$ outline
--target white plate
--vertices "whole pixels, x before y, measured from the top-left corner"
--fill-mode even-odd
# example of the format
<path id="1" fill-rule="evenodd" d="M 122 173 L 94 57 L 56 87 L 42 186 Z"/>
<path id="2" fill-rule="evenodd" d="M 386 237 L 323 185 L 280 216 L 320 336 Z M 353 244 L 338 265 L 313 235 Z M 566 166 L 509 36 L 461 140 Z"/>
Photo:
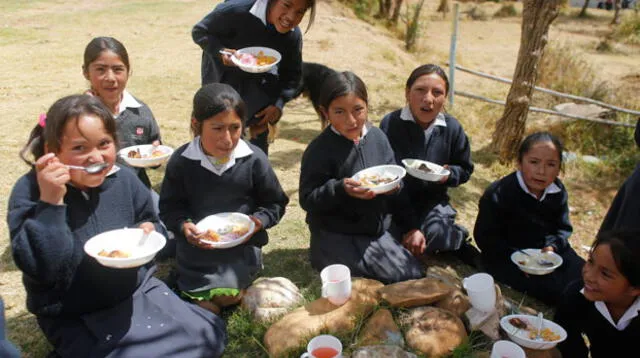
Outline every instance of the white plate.
<path id="1" fill-rule="evenodd" d="M 439 182 L 443 178 L 450 174 L 449 170 L 437 164 L 430 162 L 422 160 L 416 159 L 403 159 L 402 162 L 406 169 L 408 174 L 419 179 L 432 182 Z M 418 168 L 423 164 L 426 165 L 432 172 L 427 172 Z"/>
<path id="2" fill-rule="evenodd" d="M 141 266 L 151 261 L 160 250 L 165 246 L 166 240 L 163 235 L 155 231 L 151 232 L 144 241 L 143 245 L 139 245 L 143 236 L 143 230 L 138 228 L 125 228 L 104 232 L 93 237 L 86 242 L 84 246 L 84 250 L 88 255 L 93 257 L 101 264 L 108 267 L 117 268 L 129 268 Z M 102 250 L 109 252 L 117 250 L 130 254 L 128 258 L 115 258 L 98 255 Z"/>
<path id="3" fill-rule="evenodd" d="M 519 345 L 525 347 L 538 350 L 544 350 L 552 348 L 567 338 L 567 333 L 564 328 L 554 322 L 543 318 L 542 329 L 548 328 L 560 337 L 559 339 L 551 341 L 546 341 L 541 338 L 538 340 L 529 338 L 529 329 L 517 328 L 508 321 L 513 318 L 517 318 L 527 323 L 530 327 L 537 328 L 538 316 L 520 314 L 506 315 L 500 321 L 500 327 L 506 332 L 510 339 Z"/>
<path id="4" fill-rule="evenodd" d="M 208 216 L 198 222 L 196 226 L 199 232 L 204 232 L 208 230 L 213 230 L 222 235 L 222 241 L 212 241 L 201 239 L 201 241 L 211 245 L 215 248 L 230 248 L 240 244 L 255 230 L 255 223 L 247 215 L 240 213 L 225 212 Z M 248 228 L 248 231 L 243 235 L 233 239 L 226 240 L 223 233 L 233 228 L 233 226 L 240 226 Z"/>
<path id="5" fill-rule="evenodd" d="M 259 47 L 249 47 L 237 50 L 236 55 L 231 57 L 232 62 L 242 70 L 246 72 L 255 73 L 261 73 L 266 72 L 270 70 L 280 62 L 281 58 L 281 54 L 277 51 L 273 49 L 265 47 Z M 277 60 L 273 63 L 268 65 L 259 66 L 255 66 L 244 64 L 237 56 L 241 54 L 250 54 L 256 57 L 261 50 L 264 56 L 269 56 L 273 57 Z"/>
<path id="6" fill-rule="evenodd" d="M 400 166 L 396 165 L 380 165 L 361 170 L 355 174 L 352 178 L 361 182 L 364 179 L 374 177 L 394 178 L 393 181 L 383 184 L 367 187 L 373 192 L 378 194 L 387 192 L 395 188 L 406 174 L 406 170 Z"/>
<path id="7" fill-rule="evenodd" d="M 160 145 L 154 148 L 150 143 L 146 145 L 139 145 L 127 147 L 120 150 L 117 154 L 128 164 L 134 167 L 141 167 L 141 168 L 157 166 L 162 164 L 168 160 L 173 152 L 172 148 L 164 145 Z M 143 158 L 133 158 L 129 157 L 129 152 L 137 151 L 139 150 Z M 160 151 L 164 154 L 151 157 L 151 152 L 155 150 Z"/>
<path id="8" fill-rule="evenodd" d="M 514 251 L 511 256 L 511 261 L 515 264 L 524 272 L 535 275 L 545 275 L 551 273 L 557 268 L 562 265 L 563 261 L 562 257 L 554 252 L 550 252 L 542 253 L 540 249 L 536 249 L 531 248 L 522 250 L 530 255 L 530 256 L 518 251 Z M 546 267 L 538 265 L 535 261 L 539 258 L 554 262 L 553 266 Z"/>

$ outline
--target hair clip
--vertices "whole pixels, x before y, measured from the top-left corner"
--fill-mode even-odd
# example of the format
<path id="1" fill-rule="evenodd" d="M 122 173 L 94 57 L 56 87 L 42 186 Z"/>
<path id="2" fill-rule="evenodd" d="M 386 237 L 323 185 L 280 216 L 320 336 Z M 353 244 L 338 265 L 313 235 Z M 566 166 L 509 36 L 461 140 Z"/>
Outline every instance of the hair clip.
<path id="1" fill-rule="evenodd" d="M 46 123 L 46 115 L 45 113 L 41 113 L 38 118 L 38 125 L 43 128 L 45 127 Z"/>

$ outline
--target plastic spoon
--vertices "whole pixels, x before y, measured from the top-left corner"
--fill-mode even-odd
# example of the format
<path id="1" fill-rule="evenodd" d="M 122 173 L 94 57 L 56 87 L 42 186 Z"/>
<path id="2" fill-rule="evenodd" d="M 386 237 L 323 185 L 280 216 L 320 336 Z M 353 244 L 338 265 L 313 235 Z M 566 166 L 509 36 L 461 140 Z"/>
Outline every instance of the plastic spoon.
<path id="1" fill-rule="evenodd" d="M 228 51 L 223 50 L 219 50 L 219 53 L 222 54 L 228 55 L 234 57 L 238 58 L 237 57 L 236 54 L 233 53 Z"/>
<path id="2" fill-rule="evenodd" d="M 101 162 L 103 163 L 95 163 L 85 167 L 81 166 L 70 165 L 66 164 L 66 167 L 70 169 L 80 170 L 84 170 L 86 172 L 90 174 L 95 174 L 100 172 L 110 165 L 109 164 L 105 162 Z"/>
<path id="3" fill-rule="evenodd" d="M 537 331 L 536 338 L 534 339 L 538 340 L 540 339 L 543 322 L 543 313 L 541 312 L 538 313 Z"/>

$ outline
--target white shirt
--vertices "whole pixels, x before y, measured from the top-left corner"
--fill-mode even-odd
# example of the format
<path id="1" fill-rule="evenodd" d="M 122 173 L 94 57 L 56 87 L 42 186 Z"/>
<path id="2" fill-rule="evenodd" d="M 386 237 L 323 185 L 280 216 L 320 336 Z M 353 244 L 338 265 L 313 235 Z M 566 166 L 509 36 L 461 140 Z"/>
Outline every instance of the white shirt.
<path id="1" fill-rule="evenodd" d="M 266 16 L 267 10 L 268 0 L 257 0 L 254 4 L 249 11 L 250 13 L 262 21 L 265 26 L 267 26 Z"/>
<path id="2" fill-rule="evenodd" d="M 217 158 L 205 154 L 202 148 L 199 135 L 195 138 L 190 142 L 188 146 L 182 154 L 183 157 L 193 160 L 199 160 L 202 167 L 211 172 L 219 176 L 220 176 L 226 171 L 235 165 L 236 159 L 251 155 L 253 151 L 244 140 L 240 139 L 233 151 L 228 161 L 218 164 L 214 164 Z"/>
<path id="3" fill-rule="evenodd" d="M 552 194 L 556 193 L 561 192 L 561 190 L 559 186 L 558 186 L 553 182 L 546 188 L 545 189 L 539 200 L 536 195 L 530 192 L 524 181 L 522 174 L 520 170 L 518 170 L 516 174 L 517 176 L 518 182 L 523 191 L 524 191 L 528 194 L 534 198 L 539 201 L 543 201 L 547 194 Z"/>
<path id="4" fill-rule="evenodd" d="M 623 331 L 631 322 L 634 318 L 638 316 L 638 312 L 640 309 L 640 297 L 637 297 L 633 304 L 626 310 L 622 317 L 618 320 L 617 325 L 614 321 L 606 305 L 603 301 L 595 301 L 594 303 L 595 307 L 606 320 L 614 327 L 619 331 Z M 580 292 L 584 295 L 584 287 Z"/>
<path id="5" fill-rule="evenodd" d="M 425 139 L 425 143 L 428 143 L 435 127 L 436 126 L 448 127 L 447 126 L 444 114 L 441 112 L 439 112 L 436 117 L 431 123 L 428 128 L 424 129 Z M 412 121 L 418 124 L 410 110 L 409 106 L 407 105 L 402 108 L 400 115 L 400 119 L 407 121 Z"/>
<path id="6" fill-rule="evenodd" d="M 123 92 L 123 96 L 121 101 L 119 105 L 118 113 L 116 117 L 126 110 L 126 108 L 138 108 L 142 106 L 143 105 L 139 102 L 125 89 Z"/>

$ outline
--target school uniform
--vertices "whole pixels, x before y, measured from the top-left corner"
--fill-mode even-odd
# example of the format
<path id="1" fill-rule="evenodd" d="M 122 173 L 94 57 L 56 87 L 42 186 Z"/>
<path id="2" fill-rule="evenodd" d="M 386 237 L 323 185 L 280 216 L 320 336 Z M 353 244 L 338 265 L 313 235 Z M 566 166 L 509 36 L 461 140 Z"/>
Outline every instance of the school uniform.
<path id="1" fill-rule="evenodd" d="M 19 179 L 11 194 L 7 219 L 10 232 L 14 261 L 23 273 L 23 281 L 27 294 L 27 308 L 37 316 L 38 323 L 58 355 L 63 357 L 170 356 L 191 357 L 220 356 L 226 343 L 226 335 L 223 321 L 211 313 L 197 306 L 183 302 L 163 283 L 152 276 L 155 268 L 153 263 L 130 269 L 115 269 L 102 266 L 83 251 L 84 244 L 92 237 L 105 231 L 137 226 L 143 222 L 152 222 L 158 232 L 166 235 L 153 209 L 148 189 L 128 170 L 120 170 L 107 177 L 102 185 L 83 192 L 68 184 L 63 205 L 52 205 L 39 200 L 40 195 L 35 170 L 31 171 Z"/>
<path id="2" fill-rule="evenodd" d="M 311 232 L 310 257 L 312 266 L 319 271 L 331 264 L 344 264 L 350 268 L 352 276 L 359 276 L 371 278 L 387 283 L 419 278 L 424 275 L 420 262 L 400 244 L 401 234 L 419 226 L 417 220 L 408 207 L 408 200 L 402 190 L 390 195 L 381 194 L 370 200 L 355 199 L 346 193 L 342 179 L 352 176 L 360 170 L 377 165 L 394 164 L 393 153 L 385 136 L 379 129 L 366 124 L 362 138 L 357 143 L 340 135 L 332 126 L 328 127 L 307 146 L 302 158 L 299 190 L 301 207 L 307 212 L 306 221 Z M 397 229 L 391 227 L 391 212 L 398 213 Z"/>
<path id="3" fill-rule="evenodd" d="M 242 140 L 239 141 L 229 161 L 223 164 L 217 165 L 204 153 L 198 136 L 191 142 L 182 146 L 175 151 L 168 163 L 161 190 L 160 201 L 160 215 L 167 228 L 177 234 L 177 250 L 178 288 L 183 291 L 196 292 L 216 288 L 227 288 L 244 289 L 251 284 L 262 267 L 262 258 L 261 249 L 268 241 L 267 229 L 277 224 L 285 213 L 285 208 L 289 200 L 282 188 L 265 154 L 256 147 Z M 223 212 L 237 212 L 255 216 L 263 225 L 263 229 L 257 232 L 246 242 L 233 248 L 212 250 L 201 249 L 187 242 L 182 229 L 184 222 L 189 219 L 196 223 L 207 216 Z"/>
<path id="4" fill-rule="evenodd" d="M 567 331 L 567 339 L 557 345 L 563 357 L 588 358 L 590 353 L 590 358 L 628 357 L 635 356 L 637 349 L 637 341 L 640 336 L 640 318 L 638 314 L 640 310 L 640 298 L 637 298 L 618 321 L 614 322 L 604 302 L 599 301 L 595 302 L 587 300 L 583 294 L 583 282 L 579 280 L 572 283 L 565 292 L 555 314 L 554 321 Z M 589 343 L 588 348 L 582 335 L 587 337 Z"/>
<path id="5" fill-rule="evenodd" d="M 404 180 L 411 200 L 411 205 L 420 219 L 422 231 L 430 242 L 427 248 L 427 252 L 447 251 L 459 249 L 468 235 L 467 229 L 455 224 L 456 211 L 450 204 L 450 199 L 447 193 L 448 187 L 456 187 L 467 182 L 472 174 L 474 167 L 471 158 L 469 141 L 460 123 L 452 115 L 439 113 L 432 124 L 425 130 L 416 122 L 408 106 L 404 107 L 388 114 L 382 119 L 380 127 L 387 136 L 395 155 L 395 160 L 398 165 L 403 165 L 401 160 L 410 158 L 424 160 L 441 165 L 448 164 L 450 173 L 448 180 L 444 183 L 429 182 L 407 175 Z"/>
<path id="6" fill-rule="evenodd" d="M 254 115 L 269 105 L 276 105 L 281 111 L 286 103 L 294 97 L 302 77 L 302 34 L 298 26 L 286 34 L 279 33 L 274 26 L 267 23 L 267 0 L 229 0 L 217 5 L 214 10 L 192 28 L 192 38 L 203 50 L 201 70 L 202 85 L 217 82 L 229 84 L 240 94 L 247 106 L 248 127 L 261 120 Z M 282 55 L 282 60 L 267 73 L 247 73 L 234 66 L 225 66 L 218 51 L 224 48 L 239 49 L 252 46 L 273 48 Z M 251 141 L 267 153 L 267 132 L 256 141 Z"/>
<path id="7" fill-rule="evenodd" d="M 4 301 L 0 296 L 0 357 L 7 358 L 19 358 L 21 355 L 17 348 L 8 340 L 6 336 L 5 325 L 5 316 Z"/>
<path id="8" fill-rule="evenodd" d="M 521 173 L 516 171 L 491 184 L 485 191 L 479 202 L 479 209 L 474 230 L 474 239 L 482 251 L 482 258 L 488 272 L 497 280 L 531 296 L 535 297 L 550 305 L 556 305 L 568 283 L 581 278 L 581 271 L 584 261 L 571 247 L 568 241 L 573 229 L 569 220 L 568 194 L 560 179 L 556 178 L 539 199 L 528 191 Z M 521 271 L 510 259 L 511 254 L 518 249 L 541 248 L 551 246 L 563 259 L 563 264 L 551 273 L 546 275 L 528 275 Z"/>

